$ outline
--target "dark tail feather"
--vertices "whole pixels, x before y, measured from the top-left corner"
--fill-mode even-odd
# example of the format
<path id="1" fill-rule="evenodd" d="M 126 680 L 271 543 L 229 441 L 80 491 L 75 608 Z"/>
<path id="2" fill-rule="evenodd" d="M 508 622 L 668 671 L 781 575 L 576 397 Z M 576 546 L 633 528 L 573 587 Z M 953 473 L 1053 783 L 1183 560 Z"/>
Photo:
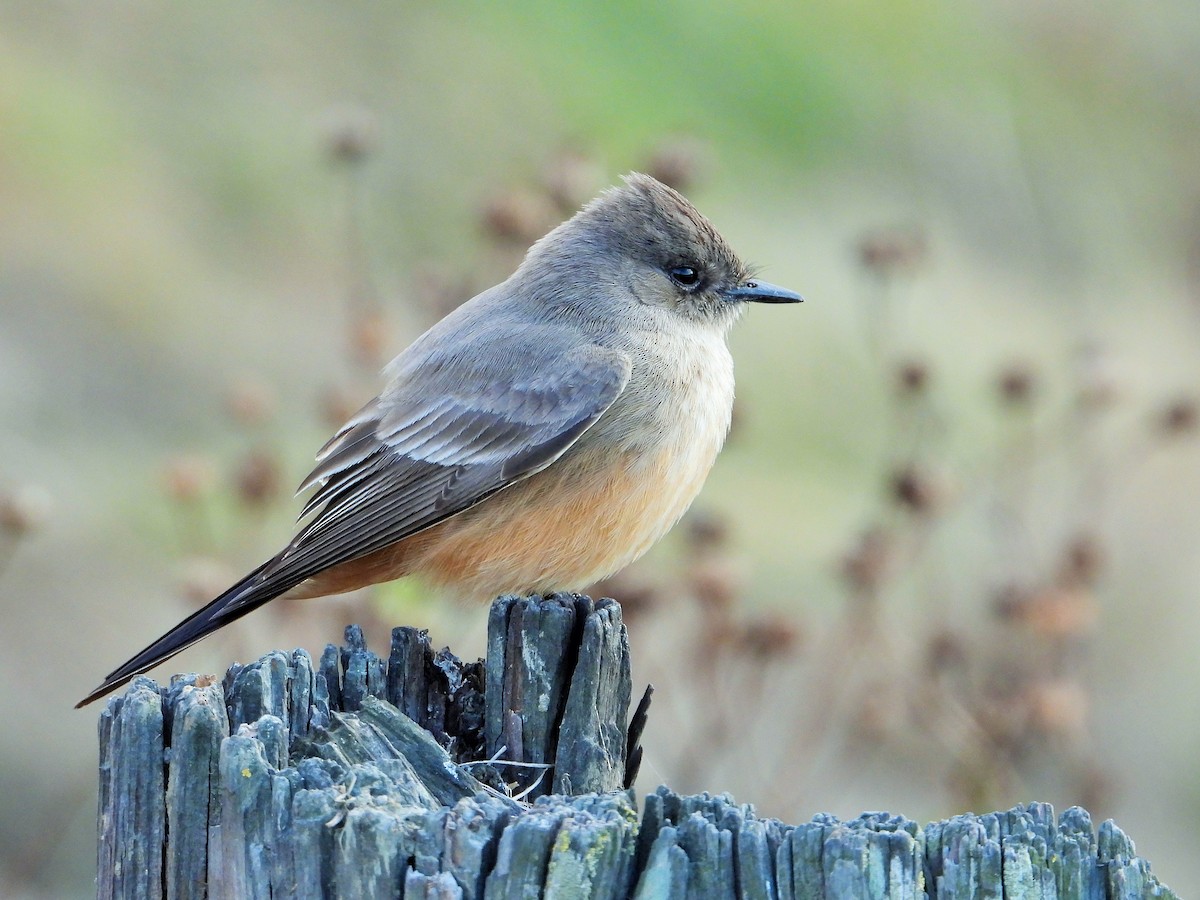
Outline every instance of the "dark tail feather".
<path id="1" fill-rule="evenodd" d="M 272 560 L 259 567 L 208 604 L 184 620 L 131 659 L 108 675 L 101 684 L 75 706 L 80 708 L 102 697 L 130 680 L 185 649 L 208 635 L 278 596 L 299 581 L 260 577 L 276 560 Z"/>

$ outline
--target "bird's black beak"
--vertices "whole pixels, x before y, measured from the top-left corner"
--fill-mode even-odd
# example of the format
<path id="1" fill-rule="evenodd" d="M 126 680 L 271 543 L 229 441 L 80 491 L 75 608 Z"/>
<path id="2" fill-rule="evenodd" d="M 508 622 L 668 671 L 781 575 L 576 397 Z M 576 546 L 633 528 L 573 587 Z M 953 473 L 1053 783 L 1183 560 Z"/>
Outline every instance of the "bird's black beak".
<path id="1" fill-rule="evenodd" d="M 803 297 L 794 292 L 772 284 L 758 280 L 749 280 L 738 286 L 721 292 L 723 299 L 730 302 L 792 303 L 803 302 Z"/>

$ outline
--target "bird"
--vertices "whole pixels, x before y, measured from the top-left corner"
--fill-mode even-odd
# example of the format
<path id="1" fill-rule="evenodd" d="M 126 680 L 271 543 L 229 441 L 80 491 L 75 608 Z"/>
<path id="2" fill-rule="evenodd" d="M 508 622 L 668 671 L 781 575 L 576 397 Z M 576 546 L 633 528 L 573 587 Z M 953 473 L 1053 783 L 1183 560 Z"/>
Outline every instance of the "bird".
<path id="1" fill-rule="evenodd" d="M 468 300 L 426 331 L 384 368 L 384 390 L 349 419 L 317 454 L 315 467 L 296 493 L 311 491 L 298 520 L 304 523 L 286 547 L 112 672 L 76 706 L 88 704 L 276 597 L 305 598 L 343 592 L 413 574 L 448 593 L 477 598 L 579 589 L 614 573 L 642 555 L 679 520 L 698 493 L 729 431 L 734 399 L 733 363 L 726 336 L 749 303 L 799 303 L 801 295 L 756 278 L 705 216 L 678 192 L 648 175 L 633 172 L 534 243 L 511 277 Z"/>

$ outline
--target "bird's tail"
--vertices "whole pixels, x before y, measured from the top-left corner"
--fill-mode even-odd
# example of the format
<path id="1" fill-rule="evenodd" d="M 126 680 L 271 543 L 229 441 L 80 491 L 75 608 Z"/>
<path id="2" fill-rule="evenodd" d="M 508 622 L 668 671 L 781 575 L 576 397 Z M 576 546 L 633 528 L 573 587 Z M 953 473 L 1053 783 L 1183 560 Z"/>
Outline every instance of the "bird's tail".
<path id="1" fill-rule="evenodd" d="M 271 560 L 256 569 L 205 606 L 181 622 L 138 654 L 109 674 L 100 685 L 77 704 L 75 708 L 80 708 L 100 698 L 142 673 L 180 652 L 218 629 L 248 613 L 293 587 L 292 579 L 281 579 L 263 576 L 276 560 Z"/>

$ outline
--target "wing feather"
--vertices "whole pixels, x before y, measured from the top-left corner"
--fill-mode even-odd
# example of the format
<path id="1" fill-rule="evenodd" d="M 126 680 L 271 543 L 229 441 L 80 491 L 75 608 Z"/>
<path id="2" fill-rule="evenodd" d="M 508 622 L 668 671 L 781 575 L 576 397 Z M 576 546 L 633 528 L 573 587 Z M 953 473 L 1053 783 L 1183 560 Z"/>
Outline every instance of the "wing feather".
<path id="1" fill-rule="evenodd" d="M 266 580 L 286 574 L 291 582 L 303 571 L 306 577 L 337 564 L 374 552 L 458 513 L 550 464 L 602 415 L 626 386 L 631 368 L 627 356 L 590 345 L 558 356 L 546 356 L 516 384 L 490 380 L 482 386 L 458 383 L 450 391 L 430 392 L 421 384 L 403 384 L 367 406 L 323 451 L 319 463 L 302 486 L 318 488 L 305 505 L 303 516 L 318 511 L 287 548 L 263 572 Z"/>

